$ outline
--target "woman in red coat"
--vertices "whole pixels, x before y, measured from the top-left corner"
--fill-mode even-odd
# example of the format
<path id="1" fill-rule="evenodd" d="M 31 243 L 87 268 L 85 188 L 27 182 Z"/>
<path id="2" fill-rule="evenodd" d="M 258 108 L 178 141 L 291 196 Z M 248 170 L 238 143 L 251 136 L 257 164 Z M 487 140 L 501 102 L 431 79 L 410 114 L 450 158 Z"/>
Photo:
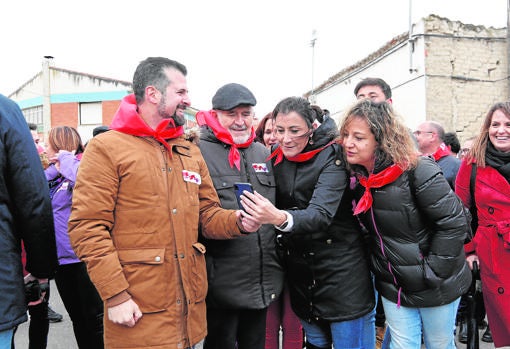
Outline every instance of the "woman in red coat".
<path id="1" fill-rule="evenodd" d="M 481 128 L 480 134 L 475 141 L 471 150 L 463 160 L 457 176 L 456 185 L 456 192 L 468 208 L 471 204 L 470 185 L 471 170 L 474 163 L 477 167 L 474 195 L 478 218 L 478 228 L 472 241 L 465 245 L 468 262 L 471 268 L 473 261 L 479 262 L 483 289 L 484 301 L 488 318 L 490 324 L 495 347 L 510 346 L 510 169 L 510 101 L 493 105 L 487 114 Z"/>

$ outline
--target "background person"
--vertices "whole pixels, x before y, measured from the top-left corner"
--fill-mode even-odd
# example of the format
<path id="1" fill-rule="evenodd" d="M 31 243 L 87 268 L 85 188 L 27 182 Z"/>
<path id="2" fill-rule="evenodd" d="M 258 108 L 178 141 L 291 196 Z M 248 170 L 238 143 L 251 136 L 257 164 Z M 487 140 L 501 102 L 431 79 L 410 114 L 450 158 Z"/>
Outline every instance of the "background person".
<path id="1" fill-rule="evenodd" d="M 105 346 L 109 348 L 145 348 L 149 347 L 200 348 L 207 332 L 205 297 L 207 293 L 207 277 L 205 263 L 205 248 L 198 240 L 198 229 L 207 237 L 227 239 L 242 235 L 240 227 L 246 232 L 256 231 L 260 226 L 241 219 L 241 211 L 226 210 L 221 208 L 206 165 L 198 147 L 184 138 L 184 111 L 190 104 L 186 78 L 187 68 L 179 62 L 162 57 L 149 57 L 138 64 L 133 79 L 134 93 L 124 97 L 114 117 L 109 131 L 92 138 L 82 159 L 75 189 L 69 229 L 72 244 L 77 254 L 87 265 L 89 274 L 104 302 L 108 316 L 104 320 Z"/>
<path id="2" fill-rule="evenodd" d="M 0 144 L 2 148 L 0 155 L 0 219 L 0 333 L 0 349 L 10 349 L 13 342 L 13 334 L 17 326 L 27 320 L 27 302 L 25 293 L 21 247 L 22 242 L 26 253 L 26 271 L 31 274 L 27 279 L 37 280 L 39 284 L 48 284 L 48 279 L 53 276 L 57 263 L 53 221 L 51 211 L 51 204 L 40 160 L 28 127 L 19 106 L 13 101 L 0 94 Z M 33 306 L 42 302 L 45 296 L 43 291 L 39 299 L 29 304 Z"/>
<path id="3" fill-rule="evenodd" d="M 260 142 L 270 149 L 271 149 L 271 146 L 277 143 L 274 130 L 274 121 L 272 118 L 272 113 L 268 113 L 261 119 L 255 131 L 256 141 Z"/>
<path id="4" fill-rule="evenodd" d="M 480 267 L 480 273 L 485 307 L 495 347 L 503 347 L 510 346 L 510 294 L 505 290 L 510 290 L 510 217 L 508 213 L 510 201 L 510 102 L 501 102 L 491 106 L 482 124 L 479 136 L 475 140 L 471 149 L 463 160 L 456 180 L 456 192 L 468 208 L 474 199 L 478 219 L 478 228 L 471 242 L 466 245 L 467 261 L 472 269 L 472 262 L 477 261 Z M 470 195 L 470 182 L 472 167 L 476 165 L 476 172 L 474 194 L 474 198 Z"/>
<path id="5" fill-rule="evenodd" d="M 55 277 L 55 281 L 64 305 L 72 321 L 74 334 L 79 348 L 86 349 L 104 349 L 103 332 L 103 306 L 102 301 L 87 272 L 85 264 L 76 255 L 71 245 L 68 232 L 68 226 L 75 183 L 80 162 L 84 149 L 80 136 L 75 128 L 67 126 L 53 127 L 49 132 L 47 142 L 47 152 L 51 165 L 45 170 L 46 178 L 48 182 L 53 211 L 53 215 L 55 227 L 55 237 L 57 245 L 58 265 Z"/>
<path id="6" fill-rule="evenodd" d="M 455 132 L 446 132 L 444 136 L 444 142 L 447 147 L 449 150 L 451 155 L 455 157 L 459 157 L 456 155 L 459 153 L 460 149 L 460 142 Z"/>
<path id="7" fill-rule="evenodd" d="M 451 154 L 449 149 L 444 142 L 445 134 L 444 128 L 438 122 L 432 121 L 427 121 L 420 124 L 417 129 L 413 133 L 416 139 L 420 153 L 427 156 L 430 155 L 437 163 L 443 172 L 444 176 L 450 185 L 453 191 L 455 187 L 455 181 L 458 170 L 460 166 L 460 160 Z"/>
<path id="8" fill-rule="evenodd" d="M 370 234 L 372 271 L 375 276 L 376 288 L 381 295 L 387 322 L 391 336 L 386 336 L 383 347 L 413 349 L 419 349 L 423 338 L 427 348 L 454 349 L 455 345 L 453 330 L 460 296 L 467 291 L 471 281 L 471 274 L 464 260 L 463 244 L 467 229 L 467 222 L 462 205 L 449 187 L 439 168 L 431 159 L 423 157 L 418 159 L 410 134 L 403 124 L 396 118 L 389 103 L 376 103 L 366 98 L 348 109 L 340 127 L 340 136 L 346 158 L 357 179 L 355 191 L 356 205 L 354 212 Z"/>
<path id="9" fill-rule="evenodd" d="M 255 221 L 266 224 L 272 224 L 282 233 L 277 240 L 281 246 L 293 310 L 300 319 L 306 334 L 306 349 L 327 348 L 375 348 L 375 328 L 372 320 L 375 301 L 364 241 L 358 223 L 352 213 L 352 192 L 348 189 L 349 177 L 341 156 L 341 151 L 335 140 L 338 134 L 334 119 L 326 118 L 319 108 L 313 108 L 306 99 L 299 97 L 289 97 L 280 101 L 273 111 L 278 146 L 273 148 L 272 159 L 276 183 L 276 207 L 259 193 L 244 193 L 249 200 L 243 200 L 245 209 Z"/>

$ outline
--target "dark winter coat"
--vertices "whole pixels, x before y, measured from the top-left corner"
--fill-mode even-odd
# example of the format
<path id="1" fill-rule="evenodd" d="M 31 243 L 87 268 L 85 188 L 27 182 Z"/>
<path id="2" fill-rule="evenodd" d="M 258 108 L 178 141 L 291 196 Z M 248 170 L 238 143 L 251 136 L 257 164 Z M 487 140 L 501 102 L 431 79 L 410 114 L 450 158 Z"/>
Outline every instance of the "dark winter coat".
<path id="1" fill-rule="evenodd" d="M 57 263 L 52 211 L 47 184 L 39 157 L 28 127 L 21 111 L 15 103 L 4 96 L 0 95 L 0 167 L 1 171 L 0 184 L 0 332 L 14 327 L 27 320 L 27 306 L 25 299 L 23 277 L 23 268 L 21 258 L 21 241 L 23 241 L 26 251 L 26 270 L 39 278 L 48 278 L 53 276 Z"/>
<path id="2" fill-rule="evenodd" d="M 460 165 L 461 161 L 455 157 L 451 155 L 447 155 L 437 160 L 437 163 L 441 169 L 445 178 L 449 184 L 453 191 L 455 189 L 455 182 L 456 178 Z"/>
<path id="3" fill-rule="evenodd" d="M 336 143 L 327 147 L 307 162 L 291 162 L 285 159 L 274 167 L 277 189 L 277 207 L 288 211 L 292 214 L 294 223 L 291 232 L 283 233 L 282 241 L 292 306 L 298 317 L 307 321 L 322 319 L 329 321 L 343 321 L 358 318 L 370 312 L 374 307 L 374 295 L 363 238 L 357 221 L 352 212 L 352 193 L 349 189 L 349 180 L 344 163 L 341 159 L 341 149 Z M 328 118 L 313 133 L 313 144 L 308 144 L 303 152 L 323 147 L 335 137 L 336 126 L 333 120 Z"/>
<path id="4" fill-rule="evenodd" d="M 206 258 L 209 287 L 206 306 L 216 308 L 245 309 L 264 309 L 280 295 L 283 285 L 283 269 L 276 253 L 274 226 L 265 224 L 258 231 L 235 239 L 225 240 L 202 239 L 207 251 Z M 236 199 L 234 188 L 234 182 L 248 182 L 252 184 L 253 189 L 274 203 L 275 191 L 275 184 L 271 164 L 265 161 L 270 153 L 262 144 L 254 142 L 247 148 L 239 149 L 241 158 L 240 172 L 236 167 L 232 168 L 229 163 L 228 158 L 230 146 L 218 140 L 210 129 L 204 126 L 201 130 L 201 135 L 199 146 L 206 162 L 213 182 L 223 208 L 230 209 L 239 209 Z"/>
<path id="5" fill-rule="evenodd" d="M 405 172 L 395 181 L 380 188 L 372 189 L 373 203 L 371 209 L 358 216 L 370 233 L 372 269 L 375 275 L 377 288 L 384 298 L 407 307 L 430 307 L 448 304 L 466 292 L 471 282 L 471 274 L 465 260 L 463 245 L 468 227 L 468 222 L 463 209 L 463 205 L 449 186 L 439 167 L 432 158 L 420 157 L 416 169 Z M 361 197 L 365 189 L 359 184 L 355 192 L 357 200 Z M 384 168 L 376 169 L 377 173 Z"/>

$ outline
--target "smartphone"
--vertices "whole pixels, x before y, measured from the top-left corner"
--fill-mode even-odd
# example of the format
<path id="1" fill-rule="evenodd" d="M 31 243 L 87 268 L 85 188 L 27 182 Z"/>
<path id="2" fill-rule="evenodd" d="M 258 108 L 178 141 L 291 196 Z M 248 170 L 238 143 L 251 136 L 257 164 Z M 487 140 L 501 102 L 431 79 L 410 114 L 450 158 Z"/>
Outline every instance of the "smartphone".
<path id="1" fill-rule="evenodd" d="M 251 184 L 249 183 L 243 183 L 237 182 L 235 183 L 234 184 L 234 188 L 237 201 L 238 205 L 241 210 L 244 210 L 243 206 L 242 206 L 240 197 L 245 189 L 247 191 L 253 194 L 253 189 Z"/>

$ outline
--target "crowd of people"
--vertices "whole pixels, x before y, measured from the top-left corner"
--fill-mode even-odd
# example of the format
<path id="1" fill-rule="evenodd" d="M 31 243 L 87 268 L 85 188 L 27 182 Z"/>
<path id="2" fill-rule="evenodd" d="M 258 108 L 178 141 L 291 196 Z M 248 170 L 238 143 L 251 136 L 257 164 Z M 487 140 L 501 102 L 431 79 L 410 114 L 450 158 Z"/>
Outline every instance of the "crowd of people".
<path id="1" fill-rule="evenodd" d="M 427 120 L 411 131 L 392 106 L 391 88 L 380 78 L 365 78 L 354 89 L 355 100 L 337 124 L 327 110 L 301 97 L 285 97 L 255 125 L 256 96 L 245 86 L 234 82 L 220 87 L 212 97 L 211 109 L 197 112 L 198 134 L 190 138 L 184 129 L 184 112 L 191 104 L 188 91 L 185 65 L 164 57 L 149 57 L 138 64 L 133 79 L 133 93 L 124 97 L 110 125 L 97 128 L 91 140 L 84 146 L 76 128 L 65 126 L 52 127 L 43 146 L 34 132 L 32 138 L 19 106 L 0 95 L 2 185 L 0 295 L 0 349 L 13 348 L 15 328 L 30 316 L 30 349 L 47 347 L 50 278 L 54 280 L 72 324 L 78 348 L 279 349 L 325 348 L 456 349 L 455 328 L 460 325 L 459 342 L 465 342 L 466 295 L 477 276 L 472 270 L 479 266 L 484 306 L 488 322 L 485 339 L 498 347 L 510 346 L 510 271 L 510 217 L 505 212 L 510 200 L 510 102 L 495 103 L 488 112 L 477 135 L 460 143 L 455 133 L 447 133 L 439 122 Z M 252 189 L 237 194 L 235 188 L 241 184 Z"/>

